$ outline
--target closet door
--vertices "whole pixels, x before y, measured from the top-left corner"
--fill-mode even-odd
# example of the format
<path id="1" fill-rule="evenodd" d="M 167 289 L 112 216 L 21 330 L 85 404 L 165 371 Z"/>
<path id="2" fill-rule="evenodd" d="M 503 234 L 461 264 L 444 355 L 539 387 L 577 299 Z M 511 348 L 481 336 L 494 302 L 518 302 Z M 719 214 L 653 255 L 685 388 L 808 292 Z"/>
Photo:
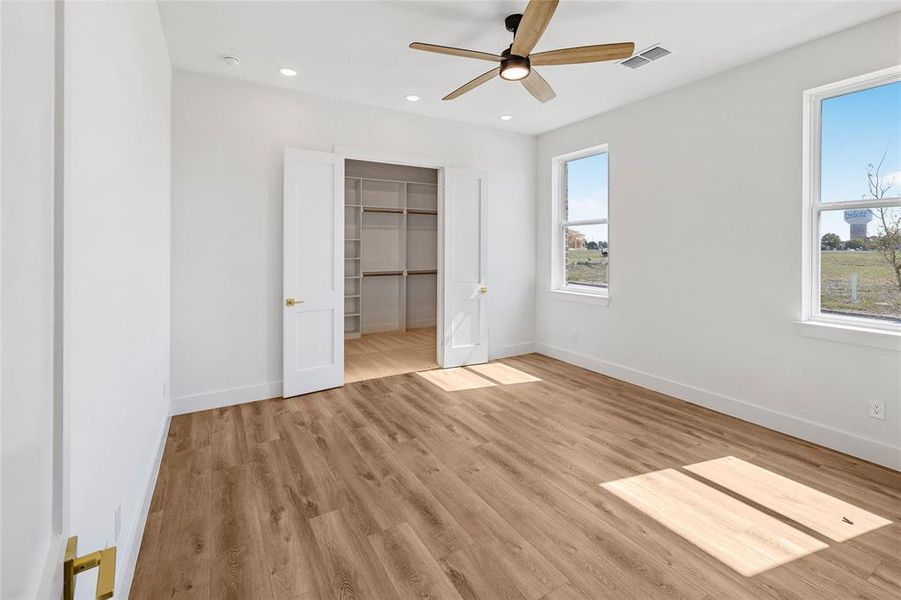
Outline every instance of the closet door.
<path id="1" fill-rule="evenodd" d="M 295 149 L 286 149 L 284 169 L 284 215 L 283 396 L 288 397 L 343 385 L 343 341 L 344 157 L 326 153 Z"/>
<path id="2" fill-rule="evenodd" d="M 444 302 L 439 312 L 443 334 L 443 346 L 440 350 L 439 362 L 443 368 L 488 362 L 488 330 L 486 317 L 487 281 L 487 210 L 483 172 L 448 168 L 443 170 L 442 200 L 439 213 L 443 218 L 440 225 L 442 252 L 444 259 L 441 273 L 443 293 L 439 293 L 439 300 Z"/>

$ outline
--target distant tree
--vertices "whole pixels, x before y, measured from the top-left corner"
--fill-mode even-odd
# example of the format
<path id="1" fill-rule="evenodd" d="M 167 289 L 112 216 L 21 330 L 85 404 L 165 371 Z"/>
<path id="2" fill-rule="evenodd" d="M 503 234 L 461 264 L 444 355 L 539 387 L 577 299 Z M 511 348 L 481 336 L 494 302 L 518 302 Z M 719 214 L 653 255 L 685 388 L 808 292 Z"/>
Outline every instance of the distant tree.
<path id="1" fill-rule="evenodd" d="M 873 241 L 875 248 L 883 257 L 888 264 L 893 268 L 899 290 L 901 290 L 901 208 L 893 207 L 879 207 L 870 210 L 876 218 L 878 232 Z M 883 170 L 886 154 L 884 153 L 878 165 L 869 164 L 867 173 L 869 193 L 875 200 L 881 200 L 887 197 L 895 182 L 894 177 L 887 181 Z"/>
<path id="2" fill-rule="evenodd" d="M 847 249 L 852 250 L 866 250 L 866 241 L 862 239 L 851 239 L 844 244 Z"/>
<path id="3" fill-rule="evenodd" d="M 581 249 L 585 247 L 585 238 L 584 234 L 576 230 L 570 229 L 566 229 L 566 249 Z"/>
<path id="4" fill-rule="evenodd" d="M 836 250 L 840 248 L 842 243 L 840 238 L 837 234 L 833 233 L 827 233 L 822 236 L 821 241 L 821 250 Z"/>
<path id="5" fill-rule="evenodd" d="M 587 243 L 587 249 L 592 250 L 598 250 L 599 248 L 598 243 L 594 241 L 591 241 Z"/>

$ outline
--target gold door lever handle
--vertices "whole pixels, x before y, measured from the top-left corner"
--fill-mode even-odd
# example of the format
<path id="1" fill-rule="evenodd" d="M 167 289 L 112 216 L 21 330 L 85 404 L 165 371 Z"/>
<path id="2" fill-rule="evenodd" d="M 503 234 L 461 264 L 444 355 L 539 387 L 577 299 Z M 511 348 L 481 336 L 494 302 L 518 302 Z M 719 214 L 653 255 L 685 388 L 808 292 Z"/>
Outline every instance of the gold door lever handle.
<path id="1" fill-rule="evenodd" d="M 486 286 L 482 286 L 479 290 L 480 294 L 486 295 L 488 292 L 488 287 Z"/>
<path id="2" fill-rule="evenodd" d="M 67 543 L 64 560 L 63 583 L 64 600 L 73 600 L 75 589 L 75 576 L 84 571 L 97 567 L 98 573 L 95 596 L 97 600 L 106 600 L 112 597 L 114 592 L 116 561 L 116 547 L 114 546 L 79 557 L 77 556 L 77 536 L 71 536 Z"/>
<path id="3" fill-rule="evenodd" d="M 285 302 L 287 306 L 294 306 L 298 304 L 301 304 L 305 301 L 292 298 L 287 298 Z"/>

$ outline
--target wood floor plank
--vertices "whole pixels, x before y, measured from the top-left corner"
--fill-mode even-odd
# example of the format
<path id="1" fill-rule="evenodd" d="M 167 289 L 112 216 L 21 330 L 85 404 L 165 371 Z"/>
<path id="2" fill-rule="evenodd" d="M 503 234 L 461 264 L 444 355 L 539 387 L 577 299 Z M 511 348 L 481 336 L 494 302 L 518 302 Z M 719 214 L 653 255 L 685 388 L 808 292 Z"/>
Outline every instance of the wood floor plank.
<path id="1" fill-rule="evenodd" d="M 385 531 L 369 536 L 370 543 L 399 593 L 398 598 L 419 599 L 426 598 L 460 600 L 459 595 L 429 551 L 410 526 L 406 522 Z"/>
<path id="2" fill-rule="evenodd" d="M 226 600 L 272 600 L 273 593 L 267 565 L 264 543 L 257 516 L 257 505 L 255 500 L 251 469 L 245 465 L 213 472 L 212 535 L 212 563 L 217 568 L 211 569 L 212 577 L 209 597 Z"/>
<path id="3" fill-rule="evenodd" d="M 219 469 L 228 468 L 244 464 L 248 457 L 248 451 L 241 407 L 232 406 L 216 409 L 210 412 L 210 441 L 213 451 L 213 469 Z"/>
<path id="4" fill-rule="evenodd" d="M 891 524 L 889 520 L 859 508 L 835 497 L 758 466 L 731 456 L 689 465 L 684 468 L 791 519 L 836 541 L 844 541 L 873 530 Z"/>
<path id="5" fill-rule="evenodd" d="M 130 597 L 141 600 L 250 598 L 312 599 L 432 597 L 541 600 L 717 599 L 794 600 L 862 598 L 884 600 L 901 596 L 901 473 L 540 355 L 505 358 L 501 363 L 541 380 L 447 392 L 413 372 L 356 382 L 339 389 L 173 417 L 144 533 Z M 599 485 L 669 469 L 814 538 L 820 533 L 681 467 L 734 456 L 893 522 L 840 542 L 822 537 L 829 546 L 748 578 Z M 704 531 L 720 527 L 762 547 L 761 553 L 775 563 L 788 547 L 761 534 L 725 528 L 730 521 L 706 507 L 701 517 L 670 509 L 667 514 L 683 525 L 696 518 Z M 361 338 L 360 355 L 402 350 L 408 338 L 390 335 Z M 666 494 L 667 501 L 710 505 L 680 488 Z M 819 501 L 820 497 L 805 495 L 803 502 Z"/>
<path id="6" fill-rule="evenodd" d="M 177 599 L 204 598 L 209 596 L 211 569 L 211 449 L 207 446 L 196 450 L 177 453 L 167 464 L 166 489 L 160 503 L 157 541 L 148 540 L 148 565 L 137 569 L 131 597 L 152 600 L 161 597 Z M 140 581 L 153 582 L 153 584 L 141 585 Z"/>
<path id="7" fill-rule="evenodd" d="M 310 527 L 303 513 L 303 502 L 298 494 L 290 468 L 282 449 L 283 440 L 274 440 L 253 446 L 251 463 L 257 512 L 263 538 L 266 542 L 264 546 L 274 597 L 278 599 L 290 599 L 307 592 L 321 592 L 321 565 L 318 554 L 310 553 L 314 541 Z"/>
<path id="8" fill-rule="evenodd" d="M 342 600 L 350 600 L 374 598 L 398 598 L 399 594 L 383 566 L 379 561 L 363 533 L 355 528 L 350 520 L 344 516 L 343 509 L 318 516 L 310 521 L 318 547 L 322 555 L 328 586 L 334 596 Z"/>

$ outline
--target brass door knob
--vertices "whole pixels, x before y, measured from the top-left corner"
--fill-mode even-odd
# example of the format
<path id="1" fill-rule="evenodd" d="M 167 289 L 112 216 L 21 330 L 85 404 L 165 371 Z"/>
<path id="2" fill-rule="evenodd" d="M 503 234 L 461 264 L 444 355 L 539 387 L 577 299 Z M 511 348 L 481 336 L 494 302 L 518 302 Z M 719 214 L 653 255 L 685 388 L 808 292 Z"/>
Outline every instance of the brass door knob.
<path id="1" fill-rule="evenodd" d="M 287 298 L 285 302 L 287 306 L 294 306 L 298 304 L 302 304 L 304 300 L 300 300 L 293 298 Z"/>
<path id="2" fill-rule="evenodd" d="M 486 286 L 482 286 L 479 290 L 480 294 L 486 295 L 488 292 L 488 287 Z"/>

